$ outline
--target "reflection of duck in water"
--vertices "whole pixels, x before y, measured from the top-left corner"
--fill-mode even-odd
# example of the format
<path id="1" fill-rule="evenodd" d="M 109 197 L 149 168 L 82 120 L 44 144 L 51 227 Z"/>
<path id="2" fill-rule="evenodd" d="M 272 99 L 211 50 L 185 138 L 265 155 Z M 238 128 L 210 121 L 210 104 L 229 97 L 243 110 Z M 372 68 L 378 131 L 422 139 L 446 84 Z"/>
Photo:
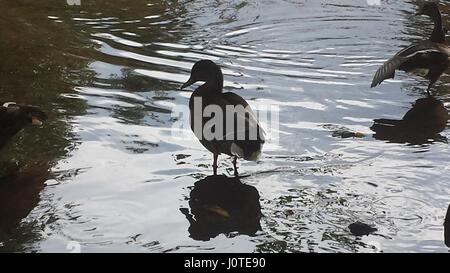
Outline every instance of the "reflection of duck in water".
<path id="1" fill-rule="evenodd" d="M 191 237 L 195 240 L 199 240 L 206 241 L 222 233 L 238 232 L 250 236 L 255 235 L 257 231 L 261 229 L 260 225 L 261 211 L 259 200 L 260 196 L 256 188 L 242 183 L 238 177 L 231 178 L 224 176 L 209 176 L 196 182 L 192 191 L 191 191 L 189 200 L 190 212 L 187 208 L 179 209 L 187 218 L 190 223 L 189 232 Z"/>
<path id="2" fill-rule="evenodd" d="M 6 103 L 0 106 L 0 150 L 7 142 L 7 141 L 29 124 L 36 125 L 41 125 L 43 121 L 47 120 L 47 115 L 41 110 L 38 107 L 26 105 L 18 105 L 14 103 Z"/>
<path id="3" fill-rule="evenodd" d="M 19 225 L 20 221 L 30 213 L 38 203 L 40 199 L 39 195 L 44 186 L 48 176 L 48 166 L 45 164 L 37 164 L 19 172 L 18 170 L 9 172 L 4 176 L 0 178 L 0 239 L 7 237 L 12 234 Z"/>
<path id="4" fill-rule="evenodd" d="M 413 106 L 404 116 L 401 120 L 381 119 L 374 120 L 374 124 L 370 129 L 375 132 L 374 138 L 381 140 L 388 140 L 397 143 L 402 143 L 421 144 L 429 142 L 432 139 L 436 139 L 443 138 L 438 134 L 445 129 L 449 118 L 448 112 L 441 101 L 432 97 L 429 97 L 418 99 Z"/>

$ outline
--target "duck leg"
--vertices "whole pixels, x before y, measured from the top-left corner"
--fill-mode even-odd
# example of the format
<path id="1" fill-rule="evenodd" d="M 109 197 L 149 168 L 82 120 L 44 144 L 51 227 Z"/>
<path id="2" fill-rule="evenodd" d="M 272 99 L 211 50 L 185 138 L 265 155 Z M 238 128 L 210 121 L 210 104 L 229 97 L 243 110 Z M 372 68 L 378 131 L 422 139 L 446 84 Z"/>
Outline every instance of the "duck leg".
<path id="1" fill-rule="evenodd" d="M 233 162 L 234 172 L 234 176 L 238 177 L 236 176 L 238 176 L 237 165 L 236 167 L 237 163 L 237 156 L 234 156 Z"/>
<path id="2" fill-rule="evenodd" d="M 213 175 L 217 175 L 217 168 L 218 168 L 217 164 L 218 154 L 213 154 Z"/>
<path id="3" fill-rule="evenodd" d="M 435 68 L 430 69 L 429 73 L 428 73 L 427 77 L 430 81 L 427 89 L 427 93 L 430 97 L 431 95 L 431 91 L 430 91 L 432 87 L 437 81 L 440 77 L 446 70 L 449 65 L 446 61 L 445 63 L 437 64 L 437 67 Z"/>
<path id="4" fill-rule="evenodd" d="M 437 80 L 436 78 L 435 80 L 431 80 L 428 86 L 427 90 L 427 94 L 428 96 L 432 96 L 431 89 Z"/>

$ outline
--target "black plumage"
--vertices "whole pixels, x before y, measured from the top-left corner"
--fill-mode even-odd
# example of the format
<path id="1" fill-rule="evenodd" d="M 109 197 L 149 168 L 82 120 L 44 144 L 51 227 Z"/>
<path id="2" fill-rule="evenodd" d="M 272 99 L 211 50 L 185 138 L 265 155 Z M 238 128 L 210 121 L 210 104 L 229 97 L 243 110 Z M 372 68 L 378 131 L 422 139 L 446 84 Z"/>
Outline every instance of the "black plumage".
<path id="1" fill-rule="evenodd" d="M 191 122 L 191 128 L 204 147 L 214 154 L 213 164 L 214 174 L 217 174 L 217 159 L 219 154 L 226 154 L 235 158 L 233 160 L 235 175 L 237 175 L 236 161 L 238 157 L 247 160 L 257 160 L 261 153 L 262 146 L 264 143 L 264 132 L 258 122 L 254 113 L 247 102 L 243 98 L 236 94 L 231 92 L 223 92 L 223 75 L 219 66 L 209 60 L 200 60 L 192 68 L 190 79 L 182 86 L 182 89 L 187 87 L 198 81 L 204 81 L 205 83 L 199 87 L 192 93 L 189 103 Z M 222 111 L 222 117 L 211 114 L 211 116 L 203 115 L 209 106 Z M 205 130 L 215 133 L 217 137 L 210 137 L 204 134 Z M 231 107 L 237 107 L 238 111 L 232 112 L 233 116 L 227 116 Z M 233 119 L 234 126 L 231 128 L 226 124 Z M 218 121 L 215 125 L 211 125 L 213 120 Z"/>

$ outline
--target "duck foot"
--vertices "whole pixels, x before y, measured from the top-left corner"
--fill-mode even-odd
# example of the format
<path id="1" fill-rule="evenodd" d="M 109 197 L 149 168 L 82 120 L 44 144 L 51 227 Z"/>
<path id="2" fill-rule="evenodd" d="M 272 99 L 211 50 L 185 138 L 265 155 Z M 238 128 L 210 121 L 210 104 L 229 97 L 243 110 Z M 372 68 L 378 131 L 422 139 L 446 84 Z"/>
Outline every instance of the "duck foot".
<path id="1" fill-rule="evenodd" d="M 237 163 L 237 156 L 235 156 L 233 160 L 234 174 L 235 177 L 238 177 L 239 175 L 237 169 L 237 165 L 236 167 Z"/>

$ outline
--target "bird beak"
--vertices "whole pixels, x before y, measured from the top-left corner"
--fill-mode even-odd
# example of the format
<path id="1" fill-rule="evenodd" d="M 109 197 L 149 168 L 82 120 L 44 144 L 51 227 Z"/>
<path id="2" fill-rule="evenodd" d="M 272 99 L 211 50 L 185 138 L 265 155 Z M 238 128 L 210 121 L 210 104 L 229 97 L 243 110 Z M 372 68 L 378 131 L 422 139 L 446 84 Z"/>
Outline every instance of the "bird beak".
<path id="1" fill-rule="evenodd" d="M 40 126 L 44 123 L 37 117 L 33 116 L 32 119 L 32 125 L 39 126 Z"/>
<path id="2" fill-rule="evenodd" d="M 187 82 L 182 85 L 180 89 L 182 90 L 195 83 L 197 81 L 195 80 L 191 77 Z"/>

